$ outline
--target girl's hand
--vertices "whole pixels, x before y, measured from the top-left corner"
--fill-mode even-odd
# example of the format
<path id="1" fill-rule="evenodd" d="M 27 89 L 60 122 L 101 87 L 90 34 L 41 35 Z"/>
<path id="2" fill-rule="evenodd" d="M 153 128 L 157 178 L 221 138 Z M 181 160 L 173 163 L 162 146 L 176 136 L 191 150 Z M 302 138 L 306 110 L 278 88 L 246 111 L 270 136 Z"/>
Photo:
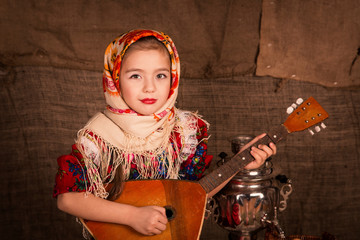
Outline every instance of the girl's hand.
<path id="1" fill-rule="evenodd" d="M 136 207 L 132 215 L 133 216 L 129 216 L 129 226 L 133 228 L 138 232 L 145 235 L 154 235 L 159 234 L 166 229 L 166 225 L 168 221 L 166 216 L 165 209 L 165 208 L 157 206 L 147 206 L 143 207 Z"/>
<path id="2" fill-rule="evenodd" d="M 255 160 L 248 164 L 245 168 L 246 169 L 252 169 L 259 168 L 263 163 L 264 165 L 265 160 L 271 156 L 276 154 L 276 146 L 274 143 L 270 143 L 269 146 L 264 145 L 260 144 L 257 148 L 253 146 L 250 150 L 251 155 L 255 158 Z M 243 147 L 240 151 L 244 150 L 248 147 L 252 145 L 260 139 L 264 137 L 266 134 L 264 133 L 256 137 L 250 142 Z"/>

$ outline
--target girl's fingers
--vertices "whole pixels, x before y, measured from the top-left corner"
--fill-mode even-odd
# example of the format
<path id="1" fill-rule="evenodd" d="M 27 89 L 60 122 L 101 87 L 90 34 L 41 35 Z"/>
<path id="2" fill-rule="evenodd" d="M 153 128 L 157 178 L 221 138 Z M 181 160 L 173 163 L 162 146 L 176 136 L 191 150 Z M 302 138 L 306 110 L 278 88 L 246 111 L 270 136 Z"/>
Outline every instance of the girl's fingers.
<path id="1" fill-rule="evenodd" d="M 270 154 L 268 154 L 268 152 L 263 149 L 266 147 L 261 146 L 258 148 L 252 147 L 251 149 L 251 153 L 253 157 L 254 157 L 257 162 L 261 162 L 266 160 Z"/>
<path id="2" fill-rule="evenodd" d="M 275 144 L 271 142 L 269 145 L 273 152 L 272 155 L 276 155 L 277 151 L 276 145 Z"/>
<path id="3" fill-rule="evenodd" d="M 273 150 L 269 147 L 265 145 L 261 145 L 261 143 L 258 147 L 259 150 L 265 153 L 261 156 L 265 157 L 265 159 L 266 159 L 272 155 L 273 155 Z"/>
<path id="4" fill-rule="evenodd" d="M 261 144 L 256 147 L 251 147 L 250 152 L 253 157 L 254 157 L 254 161 L 248 164 L 245 168 L 248 169 L 252 169 L 260 167 L 270 156 L 275 155 L 277 151 L 276 146 L 274 143 L 270 143 L 269 146 L 262 144 Z M 240 151 L 242 151 L 248 147 L 256 143 L 259 139 L 263 138 L 266 134 L 264 133 L 256 137 L 242 148 Z"/>
<path id="5" fill-rule="evenodd" d="M 168 221 L 166 216 L 166 212 L 165 208 L 157 206 L 154 206 L 155 210 L 157 210 L 159 214 L 158 214 L 157 218 L 157 222 L 155 226 L 154 225 L 155 231 L 154 229 L 154 234 L 159 234 L 166 229 L 166 225 Z"/>
<path id="6" fill-rule="evenodd" d="M 162 232 L 163 231 L 166 229 L 166 224 L 164 224 L 160 222 L 159 222 L 157 226 L 156 225 L 156 229 L 157 229 Z"/>
<path id="7" fill-rule="evenodd" d="M 160 216 L 159 221 L 161 224 L 166 225 L 168 221 L 167 218 L 168 217 L 161 217 Z"/>
<path id="8" fill-rule="evenodd" d="M 168 221 L 166 215 L 166 211 L 164 207 L 154 206 L 154 207 L 158 212 L 159 210 L 160 216 L 158 217 L 158 221 L 163 224 L 167 224 Z"/>

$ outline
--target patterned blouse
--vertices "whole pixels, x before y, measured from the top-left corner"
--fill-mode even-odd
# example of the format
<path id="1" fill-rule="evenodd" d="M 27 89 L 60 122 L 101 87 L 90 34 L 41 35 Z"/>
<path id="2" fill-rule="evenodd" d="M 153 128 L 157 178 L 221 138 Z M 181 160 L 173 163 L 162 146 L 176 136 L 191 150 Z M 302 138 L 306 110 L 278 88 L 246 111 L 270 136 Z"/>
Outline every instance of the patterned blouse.
<path id="1" fill-rule="evenodd" d="M 58 171 L 56 175 L 55 186 L 53 192 L 53 197 L 56 197 L 60 194 L 68 192 L 86 192 L 86 185 L 89 181 L 87 179 L 86 169 L 82 155 L 75 144 L 72 146 L 72 150 L 70 154 L 61 156 L 57 159 L 58 165 Z M 185 180 L 197 180 L 201 178 L 205 170 L 209 166 L 213 156 L 207 154 L 207 137 L 208 139 L 207 127 L 204 121 L 198 118 L 198 127 L 196 136 L 199 143 L 194 154 L 191 154 L 181 165 L 179 174 L 179 178 Z M 139 175 L 136 164 L 131 165 L 129 180 L 138 178 Z M 179 150 L 181 148 L 180 134 L 175 132 L 176 142 L 171 144 L 177 144 Z"/>

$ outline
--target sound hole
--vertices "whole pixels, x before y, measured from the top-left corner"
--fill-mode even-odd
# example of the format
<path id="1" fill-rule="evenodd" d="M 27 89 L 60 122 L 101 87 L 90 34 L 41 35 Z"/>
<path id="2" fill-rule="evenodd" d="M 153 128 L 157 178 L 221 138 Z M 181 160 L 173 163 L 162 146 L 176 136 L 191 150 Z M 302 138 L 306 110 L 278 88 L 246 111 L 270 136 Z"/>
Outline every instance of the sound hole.
<path id="1" fill-rule="evenodd" d="M 164 207 L 166 210 L 166 214 L 168 221 L 170 221 L 175 218 L 176 214 L 176 212 L 174 208 L 170 206 L 166 206 Z"/>

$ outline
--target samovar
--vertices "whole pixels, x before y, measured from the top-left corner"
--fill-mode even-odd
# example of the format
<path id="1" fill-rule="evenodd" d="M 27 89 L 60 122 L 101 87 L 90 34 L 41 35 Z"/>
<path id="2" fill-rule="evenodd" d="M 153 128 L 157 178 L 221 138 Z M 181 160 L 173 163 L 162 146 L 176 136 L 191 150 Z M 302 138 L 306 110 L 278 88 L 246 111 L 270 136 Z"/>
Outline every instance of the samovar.
<path id="1" fill-rule="evenodd" d="M 291 181 L 283 175 L 273 176 L 273 166 L 270 158 L 259 168 L 251 170 L 242 170 L 230 180 L 228 184 L 208 202 L 208 207 L 212 213 L 214 219 L 219 226 L 229 231 L 229 239 L 233 240 L 244 239 L 254 239 L 259 231 L 267 228 L 275 229 L 280 239 L 285 239 L 285 235 L 278 221 L 277 214 L 285 210 L 287 205 L 287 200 L 292 191 Z M 241 147 L 251 140 L 254 137 L 250 135 L 240 135 L 231 139 L 232 152 L 235 154 L 239 151 Z M 221 152 L 219 164 L 223 164 L 226 160 L 227 154 Z"/>

